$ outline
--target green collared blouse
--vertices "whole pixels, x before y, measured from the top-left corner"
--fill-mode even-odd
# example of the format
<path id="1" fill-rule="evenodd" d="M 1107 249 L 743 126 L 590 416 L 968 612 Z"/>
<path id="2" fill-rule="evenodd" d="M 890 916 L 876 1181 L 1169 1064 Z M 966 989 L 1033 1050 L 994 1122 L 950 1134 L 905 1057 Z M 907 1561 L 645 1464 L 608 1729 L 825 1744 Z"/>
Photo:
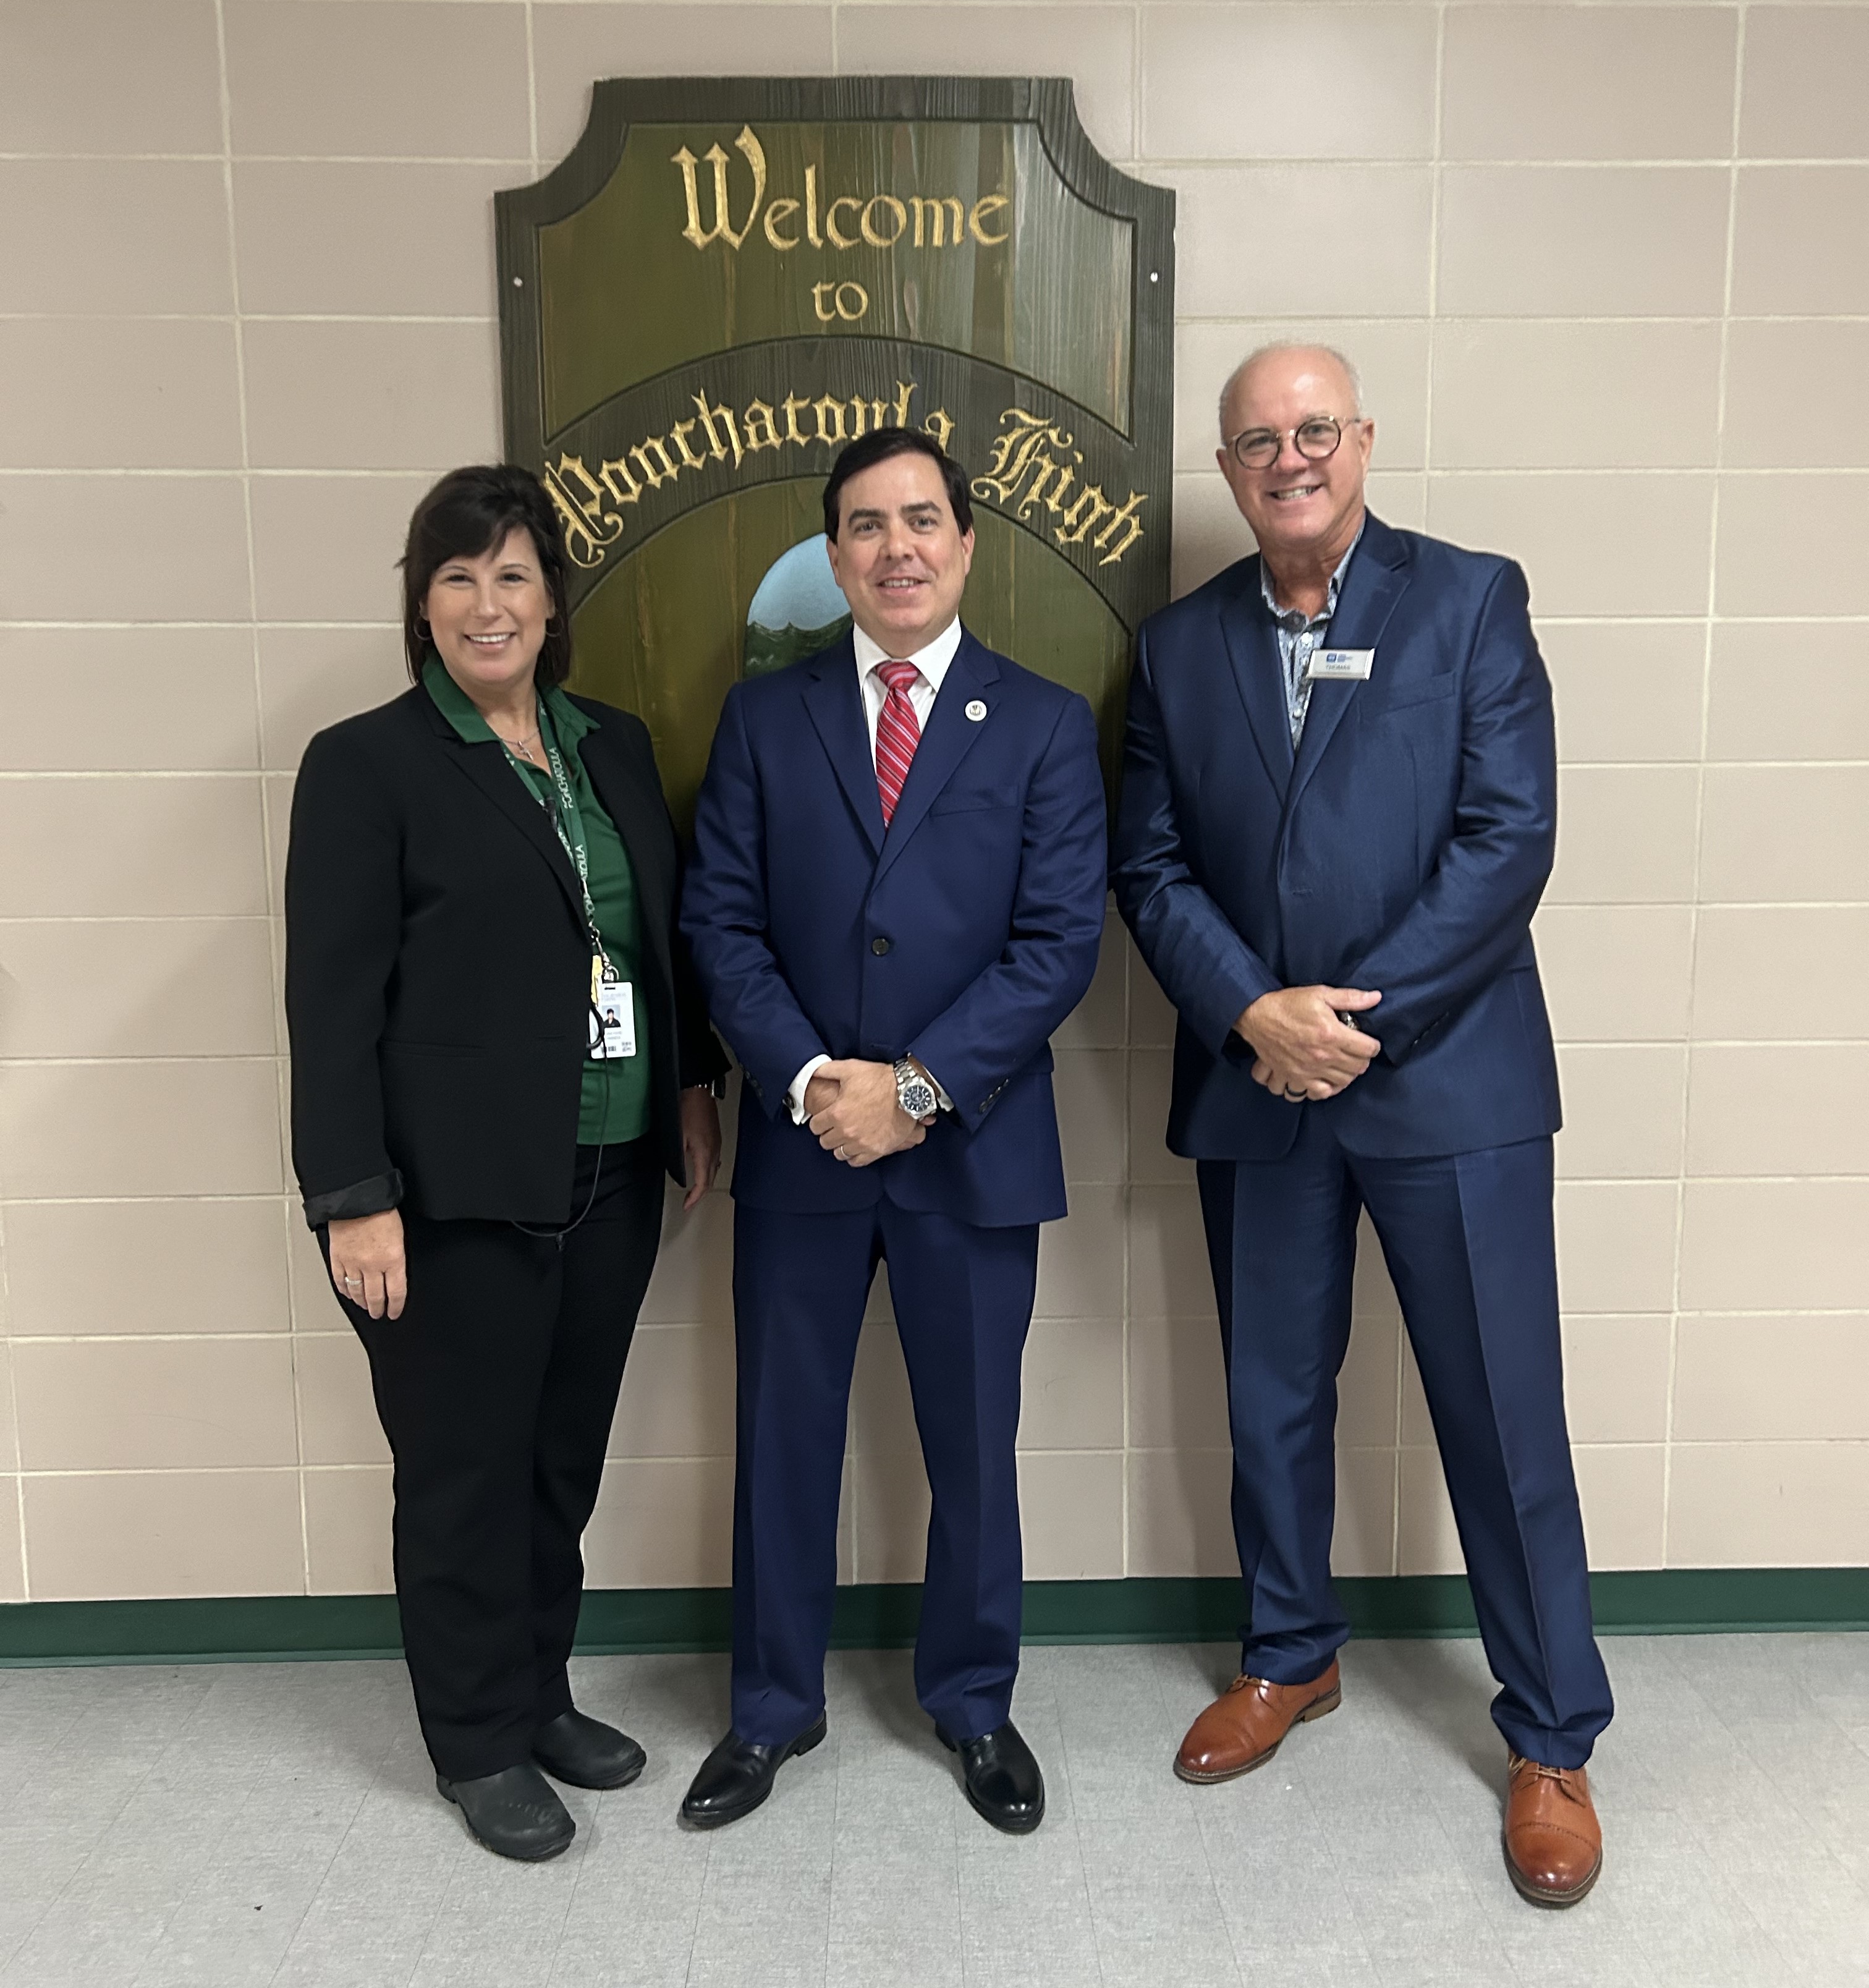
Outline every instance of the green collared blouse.
<path id="1" fill-rule="evenodd" d="M 587 849 L 589 891 L 604 950 L 617 972 L 631 984 L 637 1053 L 631 1057 L 584 1063 L 578 1131 L 580 1144 L 615 1144 L 643 1137 L 650 1129 L 651 1090 L 647 1017 L 638 972 L 641 955 L 640 912 L 634 870 L 621 837 L 596 794 L 578 749 L 579 742 L 596 727 L 556 686 L 540 694 L 542 729 L 548 723 L 557 742 L 580 815 Z M 424 688 L 459 736 L 471 744 L 497 741 L 497 735 L 432 651 L 422 671 Z M 506 761 L 540 806 L 549 810 L 554 803 L 551 775 L 505 752 Z"/>

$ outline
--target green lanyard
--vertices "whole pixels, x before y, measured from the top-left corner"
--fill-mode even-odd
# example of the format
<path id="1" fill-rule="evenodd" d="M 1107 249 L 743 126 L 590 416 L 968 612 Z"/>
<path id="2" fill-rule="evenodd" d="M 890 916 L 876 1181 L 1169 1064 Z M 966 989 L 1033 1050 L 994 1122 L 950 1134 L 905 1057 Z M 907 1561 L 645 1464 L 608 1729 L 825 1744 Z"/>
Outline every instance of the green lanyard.
<path id="1" fill-rule="evenodd" d="M 614 982 L 618 977 L 603 947 L 589 885 L 587 841 L 583 827 L 580 813 L 542 698 L 538 703 L 539 725 L 559 804 L 553 807 L 541 796 L 539 800 L 551 818 L 559 840 L 578 877 L 593 959 L 593 999 L 597 979 Z"/>

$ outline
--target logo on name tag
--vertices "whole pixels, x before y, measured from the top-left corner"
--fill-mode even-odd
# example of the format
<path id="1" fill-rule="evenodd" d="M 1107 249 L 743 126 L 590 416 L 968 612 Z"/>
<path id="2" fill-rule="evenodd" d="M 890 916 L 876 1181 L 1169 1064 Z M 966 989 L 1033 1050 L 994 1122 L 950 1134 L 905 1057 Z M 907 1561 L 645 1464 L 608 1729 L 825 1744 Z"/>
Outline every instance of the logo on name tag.
<path id="1" fill-rule="evenodd" d="M 1371 674 L 1374 653 L 1374 650 L 1323 649 L 1313 653 L 1306 671 L 1307 681 L 1351 681 L 1367 680 Z"/>

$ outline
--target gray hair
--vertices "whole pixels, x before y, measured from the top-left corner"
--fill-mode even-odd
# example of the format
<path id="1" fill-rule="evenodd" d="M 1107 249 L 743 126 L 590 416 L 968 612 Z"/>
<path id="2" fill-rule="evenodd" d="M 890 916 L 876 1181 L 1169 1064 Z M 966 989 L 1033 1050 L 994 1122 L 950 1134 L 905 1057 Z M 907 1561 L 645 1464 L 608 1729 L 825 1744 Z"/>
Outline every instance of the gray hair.
<path id="1" fill-rule="evenodd" d="M 1337 363 L 1345 374 L 1351 390 L 1353 412 L 1360 418 L 1363 411 L 1362 384 L 1357 368 L 1347 354 L 1335 347 L 1304 340 L 1280 340 L 1265 343 L 1249 353 L 1230 373 L 1221 390 L 1218 405 L 1218 419 L 1222 441 L 1225 441 L 1227 409 L 1238 383 L 1258 362 L 1272 354 L 1292 351 L 1316 352 Z"/>

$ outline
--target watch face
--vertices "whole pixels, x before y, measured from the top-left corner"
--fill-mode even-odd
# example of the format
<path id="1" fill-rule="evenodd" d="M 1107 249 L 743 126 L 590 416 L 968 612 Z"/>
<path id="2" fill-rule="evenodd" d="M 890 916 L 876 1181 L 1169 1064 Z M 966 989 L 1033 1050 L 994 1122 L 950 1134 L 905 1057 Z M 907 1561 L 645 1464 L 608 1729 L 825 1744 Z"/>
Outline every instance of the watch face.
<path id="1" fill-rule="evenodd" d="M 935 1111 L 937 1101 L 931 1087 L 919 1077 L 905 1073 L 897 1080 L 898 1104 L 907 1115 L 918 1120 L 927 1117 Z"/>

